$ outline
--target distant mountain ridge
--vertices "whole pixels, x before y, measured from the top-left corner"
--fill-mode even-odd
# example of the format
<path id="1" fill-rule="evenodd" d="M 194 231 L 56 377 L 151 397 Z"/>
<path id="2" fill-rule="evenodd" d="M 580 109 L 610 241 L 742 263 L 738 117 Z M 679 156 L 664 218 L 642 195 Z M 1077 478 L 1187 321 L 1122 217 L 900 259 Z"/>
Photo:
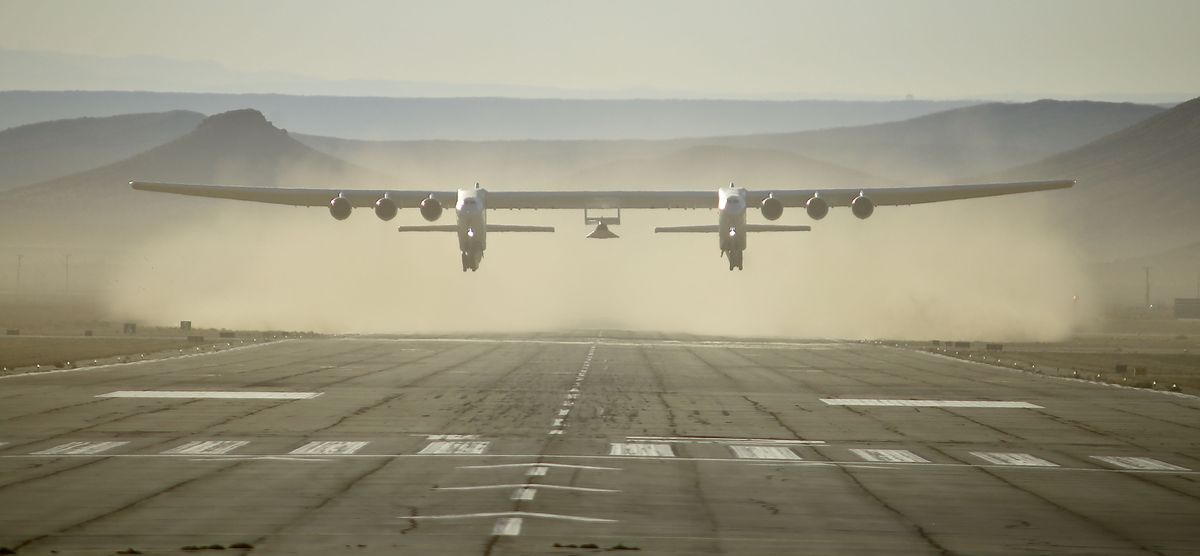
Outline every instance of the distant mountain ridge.
<path id="1" fill-rule="evenodd" d="M 785 101 L 721 100 L 597 100 L 476 97 L 450 98 L 419 98 L 300 96 L 269 94 L 165 93 L 114 91 L 0 91 L 0 129 L 30 123 L 67 118 L 107 116 L 137 112 L 183 110 L 212 114 L 243 108 L 254 108 L 283 128 L 313 135 L 378 140 L 439 139 L 470 140 L 563 139 L 651 139 L 793 131 L 901 120 L 980 102 L 972 100 L 948 101 L 899 100 L 893 101 L 833 101 L 811 100 Z"/>
<path id="2" fill-rule="evenodd" d="M 172 112 L 132 114 L 99 118 L 83 118 L 36 123 L 0 131 L 0 191 L 90 169 L 132 156 L 184 135 L 196 127 L 205 116 L 196 112 L 170 111 Z"/>

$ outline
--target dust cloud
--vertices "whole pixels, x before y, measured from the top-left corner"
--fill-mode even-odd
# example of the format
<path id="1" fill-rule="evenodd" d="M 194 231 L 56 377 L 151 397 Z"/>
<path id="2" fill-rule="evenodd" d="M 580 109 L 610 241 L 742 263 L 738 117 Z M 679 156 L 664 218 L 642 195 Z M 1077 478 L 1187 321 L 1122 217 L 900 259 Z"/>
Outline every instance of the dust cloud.
<path id="1" fill-rule="evenodd" d="M 557 234 L 489 234 L 488 252 L 478 273 L 461 273 L 456 237 L 450 233 L 399 234 L 394 226 L 424 222 L 411 206 L 390 222 L 379 221 L 369 209 L 357 209 L 348 221 L 335 222 L 324 208 L 294 208 L 197 199 L 184 200 L 220 208 L 215 217 L 180 225 L 127 251 L 110 282 L 106 302 L 113 313 L 165 326 L 189 319 L 201 326 L 247 329 L 309 330 L 332 333 L 443 333 L 541 331 L 596 328 L 765 337 L 1033 340 L 1059 340 L 1096 315 L 1083 260 L 1056 229 L 1054 209 L 1038 194 L 910 207 L 880 207 L 871 219 L 861 222 L 844 209 L 834 209 L 824 221 L 810 222 L 800 209 L 789 209 L 778 223 L 813 224 L 812 233 L 751 234 L 743 272 L 729 272 L 712 234 L 652 234 L 655 225 L 708 224 L 716 222 L 717 211 L 624 211 L 619 240 L 588 240 L 580 211 L 490 211 L 489 224 L 554 224 Z M 454 222 L 449 209 L 439 223 Z M 755 210 L 750 222 L 763 222 Z"/>

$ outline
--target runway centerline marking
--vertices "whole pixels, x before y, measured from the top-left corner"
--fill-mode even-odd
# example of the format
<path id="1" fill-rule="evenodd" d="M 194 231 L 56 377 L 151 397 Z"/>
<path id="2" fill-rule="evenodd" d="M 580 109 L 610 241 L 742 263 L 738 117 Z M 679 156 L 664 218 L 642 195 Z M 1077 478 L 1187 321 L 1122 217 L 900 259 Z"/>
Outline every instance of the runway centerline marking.
<path id="1" fill-rule="evenodd" d="M 518 488 L 558 490 L 567 491 L 598 493 L 611 493 L 620 492 L 619 490 L 561 485 L 523 483 L 525 484 L 508 484 L 486 485 L 460 486 L 449 487 L 441 486 L 435 488 L 435 490 L 463 491 L 486 490 Z"/>
<path id="2" fill-rule="evenodd" d="M 421 450 L 418 454 L 484 454 L 490 443 L 486 441 L 435 441 L 430 443 Z"/>
<path id="3" fill-rule="evenodd" d="M 544 476 L 548 473 L 549 467 L 545 466 L 535 466 L 529 468 L 526 473 L 526 475 L 531 477 L 540 476 Z"/>
<path id="4" fill-rule="evenodd" d="M 669 444 L 637 443 L 611 443 L 610 448 L 609 455 L 616 456 L 664 457 L 674 457 L 675 455 Z"/>
<path id="5" fill-rule="evenodd" d="M 70 442 L 62 444 L 43 450 L 31 453 L 34 455 L 89 455 L 98 454 L 117 447 L 130 443 L 126 441 L 112 441 L 90 442 L 79 441 L 81 442 Z"/>
<path id="6" fill-rule="evenodd" d="M 193 441 L 167 450 L 161 453 L 165 454 L 196 455 L 223 455 L 250 443 L 247 441 Z"/>
<path id="7" fill-rule="evenodd" d="M 498 536 L 516 536 L 520 534 L 523 519 L 518 517 L 504 517 L 496 519 L 492 534 Z"/>
<path id="8" fill-rule="evenodd" d="M 851 449 L 850 451 L 859 457 L 866 461 L 877 462 L 900 463 L 929 463 L 929 460 L 923 458 L 908 450 L 890 449 Z"/>
<path id="9" fill-rule="evenodd" d="M 289 452 L 290 455 L 347 455 L 354 454 L 369 443 L 365 441 L 314 441 L 306 444 Z"/>
<path id="10" fill-rule="evenodd" d="M 786 447 L 768 446 L 740 445 L 732 445 L 728 446 L 736 457 L 742 459 L 788 460 L 802 460 L 799 456 Z"/>
<path id="11" fill-rule="evenodd" d="M 1145 457 L 1115 456 L 1091 456 L 1091 458 L 1108 464 L 1117 467 L 1133 470 L 1158 471 L 1190 471 L 1190 469 L 1165 462 L 1156 459 Z"/>
<path id="12" fill-rule="evenodd" d="M 515 490 L 510 497 L 511 500 L 532 500 L 536 497 L 537 490 L 533 488 L 525 487 L 520 487 Z"/>
<path id="13" fill-rule="evenodd" d="M 1058 465 L 1049 461 L 1029 454 L 1021 453 L 997 452 L 969 452 L 973 455 L 983 460 L 996 465 L 1017 466 L 1044 467 L 1057 467 Z"/>
<path id="14" fill-rule="evenodd" d="M 232 391 L 116 391 L 95 396 L 99 398 L 153 398 L 176 399 L 289 399 L 293 400 L 312 399 L 321 396 L 324 392 L 272 392 Z"/>
<path id="15" fill-rule="evenodd" d="M 854 399 L 832 398 L 821 398 L 821 401 L 828 405 L 835 406 L 867 406 L 890 407 L 927 407 L 950 408 L 988 408 L 1011 409 L 1042 409 L 1042 406 L 1022 401 L 955 400 L 921 400 L 899 399 Z"/>

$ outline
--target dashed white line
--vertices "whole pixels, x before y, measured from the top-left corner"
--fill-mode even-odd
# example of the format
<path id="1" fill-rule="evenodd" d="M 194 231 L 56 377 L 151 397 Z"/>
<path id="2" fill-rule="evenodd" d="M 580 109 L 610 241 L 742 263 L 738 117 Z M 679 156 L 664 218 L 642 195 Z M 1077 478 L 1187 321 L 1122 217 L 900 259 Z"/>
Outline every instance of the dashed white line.
<path id="1" fill-rule="evenodd" d="M 369 442 L 361 441 L 314 441 L 306 444 L 289 452 L 292 455 L 348 455 L 356 453 L 358 450 L 366 446 Z"/>
<path id="2" fill-rule="evenodd" d="M 737 445 L 730 446 L 730 448 L 736 457 L 742 459 L 792 460 L 802 460 L 799 456 L 792 451 L 785 447 L 769 446 Z"/>
<path id="3" fill-rule="evenodd" d="M 489 446 L 489 442 L 483 441 L 468 441 L 464 442 L 444 441 L 436 441 L 430 443 L 419 452 L 419 454 L 484 454 Z"/>
<path id="4" fill-rule="evenodd" d="M 984 401 L 962 400 L 920 400 L 898 399 L 828 399 L 822 398 L 821 401 L 831 406 L 875 406 L 898 407 L 931 407 L 954 408 L 995 408 L 1018 409 L 1041 409 L 1043 406 L 1021 401 Z"/>
<path id="5" fill-rule="evenodd" d="M 545 466 L 535 466 L 529 468 L 526 473 L 527 476 L 544 476 L 548 473 L 549 467 Z"/>
<path id="6" fill-rule="evenodd" d="M 221 455 L 226 454 L 238 448 L 250 443 L 247 441 L 192 441 L 168 450 L 161 453 L 166 454 L 195 455 Z"/>
<path id="7" fill-rule="evenodd" d="M 1021 453 L 995 452 L 969 452 L 973 455 L 983 460 L 996 465 L 1015 466 L 1038 467 L 1057 467 L 1058 465 L 1049 461 L 1029 454 Z"/>
<path id="8" fill-rule="evenodd" d="M 95 396 L 99 398 L 155 398 L 178 399 L 289 399 L 294 400 L 315 398 L 322 395 L 322 392 L 254 392 L 246 391 L 242 392 L 232 391 L 116 391 Z"/>
<path id="9" fill-rule="evenodd" d="M 565 416 L 569 415 L 570 411 L 569 409 L 560 409 L 558 415 L 561 416 Z"/>
<path id="10" fill-rule="evenodd" d="M 555 418 L 552 423 L 552 427 L 562 427 L 563 425 L 564 420 L 560 418 Z"/>
<path id="11" fill-rule="evenodd" d="M 611 443 L 609 455 L 620 456 L 666 457 L 674 457 L 675 455 L 670 445 L 666 444 L 638 443 Z"/>
<path id="12" fill-rule="evenodd" d="M 1145 457 L 1113 456 L 1091 456 L 1092 458 L 1116 467 L 1133 470 L 1160 471 L 1190 471 L 1190 469 L 1165 462 L 1156 459 Z"/>
<path id="13" fill-rule="evenodd" d="M 850 451 L 865 461 L 878 462 L 901 463 L 929 463 L 929 461 L 907 450 L 889 449 L 851 449 Z"/>
<path id="14" fill-rule="evenodd" d="M 513 491 L 510 499 L 515 500 L 532 500 L 536 497 L 537 490 L 533 488 L 525 487 L 520 487 Z"/>
<path id="15" fill-rule="evenodd" d="M 43 450 L 31 453 L 34 455 L 88 455 L 97 454 L 127 444 L 127 441 L 82 442 L 71 442 L 62 444 Z"/>
<path id="16" fill-rule="evenodd" d="M 517 518 L 509 517 L 498 518 L 494 526 L 492 534 L 498 536 L 516 536 L 520 534 L 523 519 L 518 517 Z"/>
<path id="17" fill-rule="evenodd" d="M 447 487 L 443 486 L 435 487 L 435 490 L 458 491 L 490 490 L 516 488 L 556 490 L 595 493 L 611 493 L 620 492 L 619 490 L 548 484 L 536 484 L 526 483 L 524 484 L 512 484 L 480 485 Z"/>

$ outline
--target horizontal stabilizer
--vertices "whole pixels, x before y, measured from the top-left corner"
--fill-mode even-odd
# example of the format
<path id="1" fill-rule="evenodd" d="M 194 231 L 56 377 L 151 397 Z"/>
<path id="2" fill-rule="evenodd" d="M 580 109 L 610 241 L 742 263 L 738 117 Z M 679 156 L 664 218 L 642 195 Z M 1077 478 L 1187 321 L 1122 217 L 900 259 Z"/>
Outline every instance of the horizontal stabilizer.
<path id="1" fill-rule="evenodd" d="M 804 225 L 782 225 L 760 224 L 748 224 L 745 228 L 747 232 L 786 232 L 811 231 L 811 227 Z"/>
<path id="2" fill-rule="evenodd" d="M 458 232 L 458 225 L 413 225 L 411 226 L 398 226 L 398 232 Z"/>
<path id="3" fill-rule="evenodd" d="M 685 226 L 663 227 L 656 227 L 654 231 L 657 233 L 718 233 L 720 228 L 716 225 L 699 225 L 697 226 Z"/>
<path id="4" fill-rule="evenodd" d="M 490 232 L 554 232 L 555 228 L 551 226 L 536 226 L 514 225 L 501 225 L 489 224 L 486 229 Z"/>

